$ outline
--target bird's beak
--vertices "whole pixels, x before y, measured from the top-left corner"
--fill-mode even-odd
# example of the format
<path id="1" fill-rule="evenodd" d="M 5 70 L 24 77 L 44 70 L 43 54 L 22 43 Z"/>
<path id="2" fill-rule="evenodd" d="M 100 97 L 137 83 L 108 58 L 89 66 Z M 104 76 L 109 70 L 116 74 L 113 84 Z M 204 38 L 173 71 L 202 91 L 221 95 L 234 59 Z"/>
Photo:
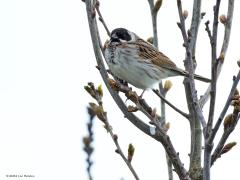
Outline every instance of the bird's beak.
<path id="1" fill-rule="evenodd" d="M 110 42 L 120 42 L 120 41 L 116 34 L 114 33 L 112 34 L 111 35 Z"/>

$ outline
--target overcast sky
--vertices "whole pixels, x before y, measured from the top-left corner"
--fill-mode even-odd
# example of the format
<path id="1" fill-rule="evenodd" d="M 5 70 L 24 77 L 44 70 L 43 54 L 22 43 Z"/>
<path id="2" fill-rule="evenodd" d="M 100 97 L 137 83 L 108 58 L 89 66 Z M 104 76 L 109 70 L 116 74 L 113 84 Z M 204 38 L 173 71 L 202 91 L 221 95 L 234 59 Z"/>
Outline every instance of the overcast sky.
<path id="1" fill-rule="evenodd" d="M 96 63 L 93 52 L 85 8 L 85 4 L 80 0 L 43 0 L 39 1 L 27 0 L 0 1 L 0 145 L 0 179 L 9 179 L 6 175 L 33 175 L 38 180 L 56 179 L 61 180 L 87 180 L 85 160 L 86 156 L 83 151 L 82 138 L 86 133 L 86 124 L 88 120 L 86 109 L 88 102 L 93 101 L 82 87 L 91 81 L 98 85 L 103 83 L 99 73 L 95 67 Z M 161 145 L 141 132 L 126 119 L 114 103 L 103 84 L 104 95 L 103 103 L 114 131 L 119 137 L 119 142 L 125 152 L 129 143 L 133 143 L 136 149 L 132 163 L 142 180 L 157 179 L 167 179 L 165 154 Z M 119 27 L 125 27 L 136 33 L 145 40 L 152 35 L 151 19 L 147 0 L 101 0 L 101 11 L 110 30 Z M 102 123 L 96 119 L 94 125 L 94 152 L 93 157 L 94 165 L 92 171 L 94 179 L 119 180 L 119 179 L 132 180 L 133 177 L 120 157 L 115 152 L 115 146 L 104 128 Z M 176 1 L 164 1 L 158 17 L 159 43 L 160 50 L 174 61 L 179 67 L 183 68 L 184 51 L 181 33 L 176 24 L 178 20 Z M 226 100 L 232 81 L 232 76 L 236 74 L 238 70 L 236 62 L 240 57 L 239 50 L 239 32 L 240 2 L 236 1 L 232 35 L 223 70 L 219 79 L 216 109 L 216 120 Z M 167 120 L 171 125 L 169 134 L 187 169 L 188 167 L 188 155 L 190 148 L 189 122 L 167 106 Z M 205 21 L 209 20 L 212 22 L 212 9 L 214 1 L 203 1 L 202 11 L 207 13 L 200 26 L 196 57 L 198 62 L 196 73 L 210 78 L 210 43 L 204 25 Z M 212 170 L 212 179 L 239 179 L 240 148 L 238 146 L 217 161 Z M 182 110 L 187 111 L 182 77 L 169 78 L 174 84 L 167 98 Z M 149 90 L 144 96 L 152 107 L 156 107 L 159 113 L 159 99 Z M 188 27 L 190 23 L 192 0 L 184 0 L 183 8 L 189 10 Z M 228 142 L 234 141 L 239 142 L 239 125 L 230 137 Z M 206 83 L 197 82 L 198 95 L 203 94 L 207 86 Z M 219 24 L 219 50 L 221 46 L 224 26 Z M 227 1 L 223 1 L 221 7 L 220 14 L 226 14 Z M 99 22 L 103 42 L 108 36 Z M 140 112 L 139 115 L 145 122 L 149 121 Z M 204 114 L 207 118 L 208 105 L 204 109 Z"/>

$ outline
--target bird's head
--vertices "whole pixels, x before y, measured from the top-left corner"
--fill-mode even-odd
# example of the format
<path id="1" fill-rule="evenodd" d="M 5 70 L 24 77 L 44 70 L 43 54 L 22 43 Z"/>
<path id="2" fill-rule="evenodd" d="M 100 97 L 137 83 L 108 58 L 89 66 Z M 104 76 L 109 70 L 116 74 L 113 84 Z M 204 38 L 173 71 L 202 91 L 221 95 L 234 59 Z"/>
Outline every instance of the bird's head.
<path id="1" fill-rule="evenodd" d="M 110 41 L 112 42 L 116 42 L 120 43 L 125 42 L 132 42 L 136 41 L 136 40 L 138 36 L 134 33 L 124 28 L 117 28 L 112 31 L 110 37 L 111 35 Z"/>

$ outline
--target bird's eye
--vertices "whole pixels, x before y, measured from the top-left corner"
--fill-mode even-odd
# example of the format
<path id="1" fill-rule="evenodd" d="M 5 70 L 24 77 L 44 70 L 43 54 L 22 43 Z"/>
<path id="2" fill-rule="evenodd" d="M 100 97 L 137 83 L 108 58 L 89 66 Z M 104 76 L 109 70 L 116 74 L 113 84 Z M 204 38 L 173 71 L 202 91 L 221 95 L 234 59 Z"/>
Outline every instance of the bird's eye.
<path id="1" fill-rule="evenodd" d="M 111 42 L 120 42 L 119 38 L 111 38 Z"/>

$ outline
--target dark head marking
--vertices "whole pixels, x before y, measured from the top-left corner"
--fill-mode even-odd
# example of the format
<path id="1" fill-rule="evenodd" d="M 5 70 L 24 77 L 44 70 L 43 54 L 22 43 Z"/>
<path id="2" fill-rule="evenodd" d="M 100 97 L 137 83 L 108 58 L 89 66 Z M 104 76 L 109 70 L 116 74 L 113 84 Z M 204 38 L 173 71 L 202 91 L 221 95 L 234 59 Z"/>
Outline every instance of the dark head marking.
<path id="1" fill-rule="evenodd" d="M 122 40 L 126 41 L 130 41 L 131 39 L 131 37 L 128 31 L 129 30 L 127 30 L 123 28 L 118 28 L 114 29 L 111 33 L 111 40 L 116 42 L 120 42 Z"/>

